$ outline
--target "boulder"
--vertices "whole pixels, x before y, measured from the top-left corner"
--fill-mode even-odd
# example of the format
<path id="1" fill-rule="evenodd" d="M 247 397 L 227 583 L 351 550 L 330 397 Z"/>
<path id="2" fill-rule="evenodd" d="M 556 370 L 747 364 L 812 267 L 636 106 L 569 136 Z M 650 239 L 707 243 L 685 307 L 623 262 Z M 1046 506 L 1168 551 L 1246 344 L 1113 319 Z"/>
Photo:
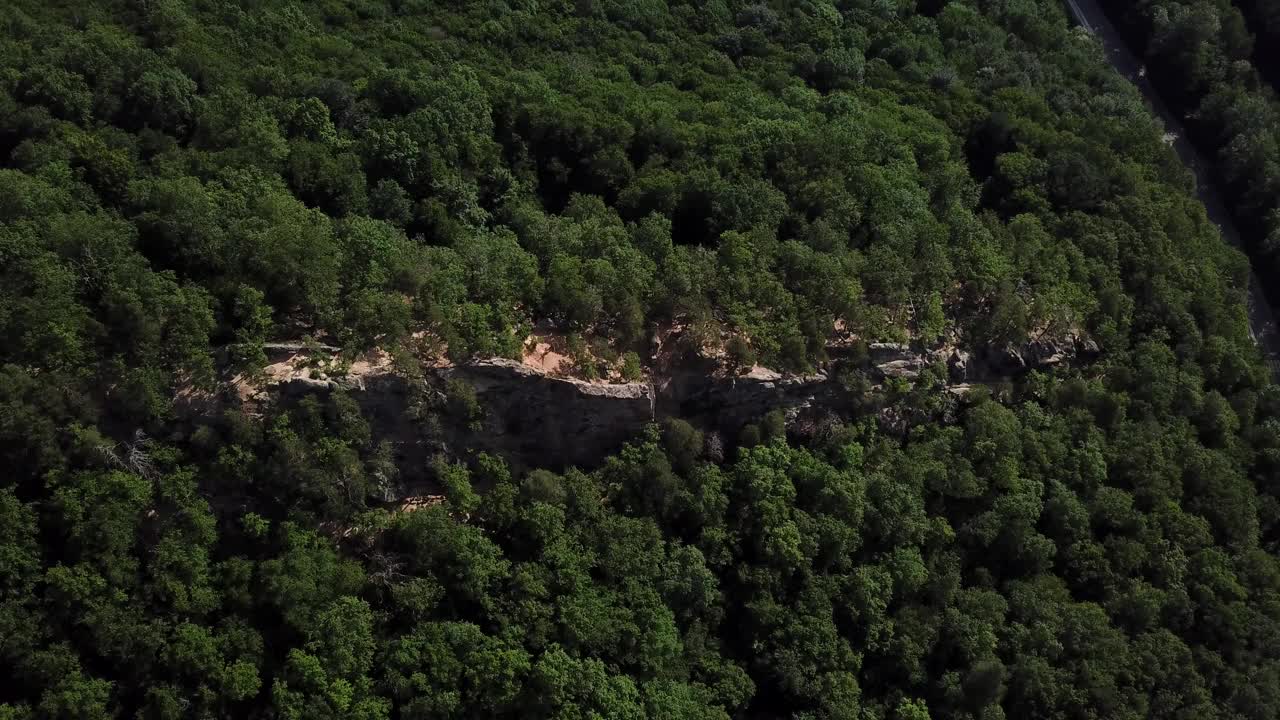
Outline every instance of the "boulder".
<path id="1" fill-rule="evenodd" d="M 343 386 L 333 380 L 304 377 L 294 377 L 280 384 L 280 392 L 287 397 L 297 397 L 319 392 L 327 392 L 339 389 Z"/>
<path id="2" fill-rule="evenodd" d="M 876 368 L 883 377 L 913 379 L 918 375 L 925 363 L 922 359 L 916 357 L 888 361 L 875 364 Z"/>
<path id="3" fill-rule="evenodd" d="M 742 375 L 742 379 L 768 382 L 775 382 L 783 378 L 782 374 L 774 370 L 762 366 L 756 365 L 751 368 L 748 372 Z"/>
<path id="4" fill-rule="evenodd" d="M 956 348 L 947 356 L 946 361 L 949 379 L 955 383 L 962 383 L 967 380 L 969 375 L 970 355 L 968 352 Z"/>
<path id="5" fill-rule="evenodd" d="M 984 351 L 988 373 L 995 376 L 1009 376 L 1021 374 L 1027 370 L 1027 363 L 1019 348 L 1011 343 L 1006 345 L 989 347 Z"/>
<path id="6" fill-rule="evenodd" d="M 872 364 L 878 365 L 883 363 L 910 359 L 917 356 L 908 344 L 900 343 L 871 343 L 867 345 L 868 356 Z"/>
<path id="7" fill-rule="evenodd" d="M 1062 363 L 1067 357 L 1068 353 L 1058 343 L 1041 339 L 1028 342 L 1020 353 L 1027 367 L 1033 369 L 1051 367 Z"/>
<path id="8" fill-rule="evenodd" d="M 1077 335 L 1072 338 L 1073 349 L 1077 357 L 1084 361 L 1096 359 L 1101 352 L 1101 348 L 1097 342 L 1090 338 Z"/>

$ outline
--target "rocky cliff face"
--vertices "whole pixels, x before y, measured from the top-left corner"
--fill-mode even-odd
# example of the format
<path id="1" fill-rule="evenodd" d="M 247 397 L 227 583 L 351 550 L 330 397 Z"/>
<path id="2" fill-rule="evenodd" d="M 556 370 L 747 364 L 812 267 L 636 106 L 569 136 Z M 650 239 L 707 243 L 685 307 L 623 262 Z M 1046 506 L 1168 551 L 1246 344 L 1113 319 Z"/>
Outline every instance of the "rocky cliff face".
<path id="1" fill-rule="evenodd" d="M 658 416 L 655 406 L 657 393 L 651 383 L 602 384 L 549 376 L 509 359 L 489 359 L 462 366 L 434 369 L 418 384 L 389 373 L 350 379 L 316 380 L 298 377 L 278 385 L 278 396 L 285 402 L 293 402 L 309 394 L 342 390 L 357 400 L 375 438 L 392 444 L 404 482 L 412 486 L 421 476 L 436 453 L 456 454 L 460 450 L 501 455 L 516 469 L 535 467 L 562 469 L 572 466 L 589 467 L 622 445 Z M 456 417 L 443 408 L 446 382 L 459 379 L 473 390 L 481 413 L 473 420 Z M 434 400 L 436 413 L 422 413 L 422 406 Z"/>
<path id="2" fill-rule="evenodd" d="M 443 378 L 464 380 L 474 388 L 483 412 L 479 430 L 464 433 L 460 440 L 467 447 L 503 455 L 515 465 L 558 468 L 595 465 L 606 454 L 616 449 L 657 416 L 655 387 L 649 383 L 601 384 L 547 376 L 511 360 L 493 359 L 465 366 L 443 369 L 437 375 Z"/>
<path id="3" fill-rule="evenodd" d="M 286 399 L 342 387 L 360 402 L 377 438 L 393 443 L 405 482 L 411 485 L 419 479 L 433 454 L 462 448 L 502 455 L 516 468 L 545 467 L 556 469 L 594 466 L 652 422 L 667 417 L 679 417 L 729 437 L 774 409 L 784 409 L 792 419 L 808 411 L 846 417 L 859 400 L 830 373 L 796 377 L 758 368 L 749 374 L 729 377 L 693 367 L 653 382 L 605 384 L 550 376 L 512 360 L 492 359 L 461 366 L 433 369 L 418 387 L 392 374 L 376 374 L 348 380 L 295 379 L 281 384 L 278 391 Z M 973 384 L 1003 379 L 1033 369 L 1045 369 L 1090 359 L 1098 350 L 1087 341 L 1077 339 L 1056 343 L 1037 341 L 1021 346 L 986 348 L 974 353 L 952 348 L 925 350 L 894 344 L 873 344 L 834 361 L 854 365 L 872 384 L 892 378 L 912 379 L 931 366 L 943 367 L 951 390 L 960 393 Z M 482 413 L 472 422 L 440 414 L 438 422 L 423 423 L 414 409 L 414 394 L 440 396 L 448 380 L 461 380 L 473 389 Z"/>

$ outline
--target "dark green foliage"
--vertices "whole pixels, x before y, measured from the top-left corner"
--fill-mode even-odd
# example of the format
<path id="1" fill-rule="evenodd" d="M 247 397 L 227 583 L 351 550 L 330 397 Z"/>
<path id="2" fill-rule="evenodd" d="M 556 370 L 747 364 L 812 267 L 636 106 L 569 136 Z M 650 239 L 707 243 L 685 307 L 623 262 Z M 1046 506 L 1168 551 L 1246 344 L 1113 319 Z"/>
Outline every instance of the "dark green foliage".
<path id="1" fill-rule="evenodd" d="M 481 417 L 482 409 L 479 405 L 475 390 L 466 380 L 454 379 L 446 383 L 445 395 L 446 410 L 455 421 L 465 424 L 476 421 Z"/>
<path id="2" fill-rule="evenodd" d="M 1147 58 L 1152 78 L 1176 112 L 1185 117 L 1192 139 L 1214 163 L 1213 173 L 1223 181 L 1226 198 L 1240 225 L 1247 250 L 1266 279 L 1269 297 L 1276 301 L 1271 282 L 1280 274 L 1280 98 L 1273 91 L 1280 79 L 1280 6 L 1272 0 L 1130 0 L 1115 4 L 1113 16 L 1132 45 Z"/>
<path id="3" fill-rule="evenodd" d="M 741 5 L 718 12 L 655 8 L 637 14 L 594 7 L 494 19 L 480 9 L 380 7 L 308 9 L 280 0 L 235 18 L 204 10 L 100 9 L 80 14 L 67 33 L 39 4 L 21 3 L 6 10 L 11 72 L 0 138 L 15 172 L 3 177 L 6 220 L 45 226 L 83 210 L 80 231 L 105 222 L 155 271 L 172 271 L 175 283 L 203 288 L 212 303 L 215 342 L 235 342 L 245 368 L 262 359 L 243 335 L 257 336 L 266 311 L 280 331 L 311 333 L 353 350 L 394 345 L 419 329 L 443 340 L 454 358 L 516 354 L 525 324 L 542 319 L 634 349 L 653 322 L 695 321 L 735 338 L 734 359 L 805 372 L 824 361 L 823 342 L 835 321 L 867 338 L 897 340 L 906 331 L 936 338 L 941 322 L 978 335 L 995 326 L 1011 339 L 1054 321 L 1095 331 L 1135 321 L 1132 308 L 1105 308 L 1094 299 L 1152 273 L 1115 265 L 1121 238 L 1153 217 L 1189 219 L 1170 233 L 1196 235 L 1195 253 L 1211 253 L 1212 236 L 1183 198 L 1137 168 L 1163 154 L 1128 90 L 1104 74 L 1056 14 L 939 5 L 930 20 L 862 7 Z M 1047 238 L 1043 251 L 1015 251 L 1004 224 L 1032 224 L 1034 214 Z M 75 363 L 76 333 L 66 327 L 37 347 L 43 359 Z M 1185 241 L 1132 254 L 1163 266 L 1184 250 Z M 112 334 L 117 318 L 57 313 L 59 324 L 93 322 Z M 1065 89 L 1051 97 L 1024 89 L 1040 78 Z M 45 293 L 73 297 L 51 275 L 39 281 Z M 541 50 L 553 37 L 572 38 L 573 51 Z M 1083 96 L 1106 98 L 1098 108 L 1069 105 Z M 245 305 L 248 290 L 262 293 L 259 312 Z M 652 36 L 640 46 L 629 31 Z"/>
<path id="4" fill-rule="evenodd" d="M 1258 70 L 1274 85 L 1280 84 L 1280 48 L 1277 44 L 1280 40 L 1280 4 L 1272 0 L 1233 0 L 1232 4 L 1239 9 L 1247 24 L 1247 29 L 1254 34 L 1253 53 L 1253 61 Z"/>
<path id="5" fill-rule="evenodd" d="M 14 0 L 0 14 L 0 540 L 0 718 L 860 718 L 1276 718 L 1280 702 L 1280 400 L 1246 331 L 1243 258 L 1224 247 L 1132 87 L 1106 69 L 1093 42 L 1070 30 L 1058 1 L 429 3 L 412 0 L 56 3 Z M 380 437 L 355 396 L 340 392 L 192 412 L 222 378 L 262 370 L 272 340 L 308 337 L 353 352 L 383 347 L 411 368 L 415 343 L 435 343 L 453 359 L 518 355 L 534 322 L 565 332 L 585 375 L 618 358 L 632 381 L 661 371 L 642 365 L 654 328 L 680 326 L 686 351 L 721 343 L 733 367 L 836 372 L 860 415 L 845 424 L 771 411 L 730 439 L 672 417 L 593 471 L 513 473 L 501 460 L 460 447 L 414 471 L 431 493 L 391 513 L 405 439 Z M 1275 226 L 1275 110 L 1245 61 L 1260 50 L 1225 1 L 1127 3 L 1133 34 L 1150 39 L 1156 73 L 1216 149 L 1242 218 Z M 860 370 L 876 342 L 955 340 L 970 348 L 1072 333 L 1093 337 L 1105 352 L 1088 368 L 1026 376 L 957 401 L 941 391 L 939 369 L 884 383 Z M 453 382 L 424 424 L 494 428 L 473 387 Z M 837 371 L 826 342 L 836 328 L 857 338 Z M 876 431 L 878 409 L 910 415 L 904 429 Z M 1262 36 L 1269 6 L 1253 1 L 1244 14 Z"/>

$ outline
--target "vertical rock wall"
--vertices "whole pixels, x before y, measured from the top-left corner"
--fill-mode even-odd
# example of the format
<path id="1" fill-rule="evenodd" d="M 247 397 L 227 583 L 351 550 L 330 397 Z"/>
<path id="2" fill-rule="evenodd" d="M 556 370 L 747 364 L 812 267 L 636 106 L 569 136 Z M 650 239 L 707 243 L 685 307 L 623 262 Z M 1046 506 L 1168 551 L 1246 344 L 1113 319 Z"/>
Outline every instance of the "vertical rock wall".
<path id="1" fill-rule="evenodd" d="M 678 416 L 708 430 L 717 430 L 731 437 L 743 426 L 778 408 L 793 412 L 811 409 L 839 416 L 847 415 L 857 399 L 825 373 L 793 378 L 759 368 L 744 376 L 726 376 L 696 369 L 679 372 L 655 382 L 608 384 L 553 377 L 509 359 L 492 359 L 465 365 L 432 370 L 420 391 L 441 398 L 446 382 L 460 379 L 474 390 L 481 413 L 473 422 L 437 413 L 438 422 L 424 423 L 412 406 L 415 388 L 403 379 L 389 374 L 360 378 L 358 382 L 337 380 L 295 380 L 281 384 L 280 395 L 293 400 L 304 394 L 343 388 L 357 398 L 376 438 L 392 443 L 404 479 L 409 485 L 423 477 L 431 456 L 437 453 L 486 452 L 503 456 L 515 469 L 593 467 L 655 420 Z M 1096 353 L 1096 348 L 1075 340 L 1060 344 L 1037 341 L 1018 347 L 987 348 L 974 354 L 951 348 L 923 352 L 898 344 L 872 344 L 858 363 L 870 379 L 913 378 L 930 365 L 940 364 L 953 387 L 964 388 L 970 383 L 1001 379 L 1030 370 L 1056 367 Z"/>

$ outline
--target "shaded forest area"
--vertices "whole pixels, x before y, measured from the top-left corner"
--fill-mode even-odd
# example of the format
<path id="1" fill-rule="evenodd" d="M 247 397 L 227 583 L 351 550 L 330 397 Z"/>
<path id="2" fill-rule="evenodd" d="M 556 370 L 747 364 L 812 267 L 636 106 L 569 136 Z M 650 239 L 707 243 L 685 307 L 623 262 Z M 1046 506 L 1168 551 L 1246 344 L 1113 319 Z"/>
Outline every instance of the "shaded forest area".
<path id="1" fill-rule="evenodd" d="M 1249 338 L 1243 306 L 1246 260 L 1222 242 L 1133 87 L 1108 69 L 1096 41 L 1070 26 L 1057 0 L 734 2 L 111 1 L 54 3 L 13 0 L 0 12 L 0 462 L 0 678 L 0 718 L 860 718 L 1273 718 L 1280 714 L 1280 399 Z M 652 429 L 598 469 L 513 476 L 501 459 L 464 452 L 431 464 L 443 500 L 398 513 L 377 502 L 398 469 L 354 401 L 342 393 L 191 422 L 178 418 L 174 398 L 262 368 L 265 342 L 308 336 L 355 353 L 374 347 L 395 351 L 402 373 L 431 352 L 466 358 L 515 355 L 531 324 L 545 322 L 612 352 L 635 351 L 656 325 L 680 322 L 702 337 L 737 336 L 737 353 L 795 372 L 823 364 L 825 342 L 836 324 L 866 340 L 1018 342 L 1039 334 L 1084 332 L 1102 348 L 1096 363 L 969 394 L 949 422 L 920 419 L 896 435 L 859 416 L 798 436 L 777 413 L 718 443 L 678 419 Z M 1266 96 L 1227 83 L 1233 99 L 1266 115 Z M 926 375 L 903 393 L 928 406 Z M 1255 187 L 1245 155 L 1234 188 Z M 469 405 L 430 422 L 468 422 Z"/>
<path id="2" fill-rule="evenodd" d="M 1276 288 L 1280 282 L 1280 101 L 1273 84 L 1280 81 L 1280 44 L 1280 6 L 1270 0 L 1128 0 L 1107 6 L 1130 45 L 1147 60 L 1151 78 L 1170 107 L 1183 118 L 1195 144 L 1214 162 L 1214 172 L 1222 181 L 1224 198 L 1237 220 L 1246 245 L 1273 305 L 1280 303 Z"/>
<path id="3" fill-rule="evenodd" d="M 1273 86 L 1280 86 L 1280 48 L 1276 47 L 1280 39 L 1280 4 L 1272 0 L 1234 0 L 1233 5 L 1239 9 L 1246 21 L 1249 29 L 1255 36 L 1253 63 L 1263 76 L 1267 78 Z"/>

